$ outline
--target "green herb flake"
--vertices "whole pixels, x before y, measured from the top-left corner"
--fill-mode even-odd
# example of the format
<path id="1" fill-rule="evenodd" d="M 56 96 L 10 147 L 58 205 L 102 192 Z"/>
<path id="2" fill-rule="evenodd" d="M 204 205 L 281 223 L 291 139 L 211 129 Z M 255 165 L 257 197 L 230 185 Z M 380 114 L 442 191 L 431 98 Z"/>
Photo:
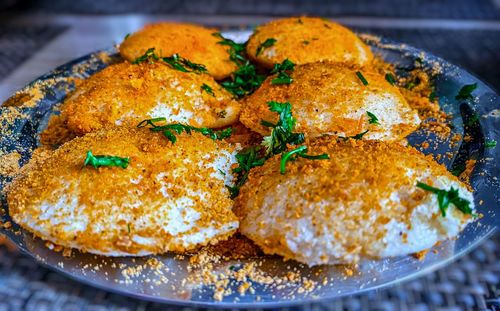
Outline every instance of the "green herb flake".
<path id="1" fill-rule="evenodd" d="M 459 197 L 458 189 L 453 188 L 453 187 L 449 190 L 438 189 L 426 184 L 421 182 L 417 182 L 417 187 L 427 191 L 435 194 L 438 196 L 438 200 L 439 208 L 443 217 L 446 217 L 446 212 L 448 208 L 450 203 L 454 205 L 458 209 L 465 214 L 469 215 L 473 215 L 473 212 L 470 206 L 470 202 L 467 200 Z"/>
<path id="2" fill-rule="evenodd" d="M 495 148 L 497 144 L 498 143 L 494 140 L 489 140 L 485 141 L 485 147 L 488 148 Z"/>
<path id="3" fill-rule="evenodd" d="M 194 63 L 184 58 L 177 54 L 173 54 L 172 56 L 162 58 L 163 61 L 172 67 L 172 68 L 182 72 L 193 72 L 198 74 L 201 73 L 206 73 L 207 71 L 206 67 L 203 65 Z"/>
<path id="4" fill-rule="evenodd" d="M 431 93 L 429 95 L 429 100 L 430 102 L 434 102 L 437 96 L 436 91 L 435 92 L 434 87 L 430 88 L 432 89 Z"/>
<path id="5" fill-rule="evenodd" d="M 301 20 L 300 17 L 297 21 L 297 23 L 302 24 L 303 24 L 302 18 Z"/>
<path id="6" fill-rule="evenodd" d="M 127 33 L 124 38 L 123 40 L 126 41 L 124 40 L 128 39 L 128 36 L 129 38 L 131 34 L 129 33 Z"/>
<path id="7" fill-rule="evenodd" d="M 230 193 L 231 198 L 235 198 L 239 193 L 240 189 L 244 184 L 248 178 L 251 169 L 255 167 L 263 165 L 267 159 L 264 154 L 262 146 L 258 145 L 259 146 L 252 146 L 244 149 L 237 154 L 236 158 L 238 166 L 231 171 L 236 174 L 236 182 L 234 186 L 227 186 Z"/>
<path id="8" fill-rule="evenodd" d="M 475 84 L 469 84 L 465 85 L 460 89 L 458 93 L 455 97 L 456 100 L 473 100 L 472 92 L 477 88 L 477 83 L 473 83 Z"/>
<path id="9" fill-rule="evenodd" d="M 215 95 L 212 88 L 208 85 L 204 83 L 203 83 L 201 87 L 201 90 L 206 92 L 208 94 L 214 97 L 215 97 Z"/>
<path id="10" fill-rule="evenodd" d="M 280 165 L 280 173 L 285 175 L 286 171 L 286 163 L 289 161 L 294 160 L 300 157 L 312 160 L 319 160 L 330 159 L 329 155 L 325 153 L 324 154 L 316 155 L 308 155 L 307 152 L 307 147 L 305 146 L 301 146 L 297 148 L 288 152 L 283 153 L 281 158 Z"/>
<path id="11" fill-rule="evenodd" d="M 129 163 L 129 158 L 125 158 L 121 157 L 104 155 L 93 155 L 90 149 L 87 153 L 86 158 L 84 162 L 84 166 L 92 166 L 93 168 L 106 167 L 120 167 L 124 169 L 128 167 Z"/>
<path id="12" fill-rule="evenodd" d="M 307 40 L 305 40 L 301 42 L 305 45 L 307 45 L 311 42 Z"/>
<path id="13" fill-rule="evenodd" d="M 271 80 L 271 84 L 275 85 L 286 84 L 290 84 L 294 81 L 293 80 L 289 74 L 294 70 L 295 64 L 286 58 L 281 64 L 275 64 L 273 69 L 270 74 L 277 74 L 277 76 Z"/>
<path id="14" fill-rule="evenodd" d="M 386 73 L 385 76 L 386 81 L 388 81 L 391 85 L 395 85 L 396 84 L 396 80 L 394 76 L 390 73 Z"/>
<path id="15" fill-rule="evenodd" d="M 222 82 L 221 85 L 227 90 L 231 93 L 238 98 L 241 98 L 252 93 L 256 89 L 260 86 L 266 77 L 257 73 L 256 67 L 247 61 L 244 65 L 240 66 L 235 72 L 233 72 L 230 80 Z"/>
<path id="16" fill-rule="evenodd" d="M 363 84 L 363 85 L 367 86 L 365 85 L 368 85 L 368 82 L 360 71 L 356 71 L 356 74 L 357 76 Z"/>
<path id="17" fill-rule="evenodd" d="M 366 111 L 367 114 L 369 118 L 368 121 L 369 124 L 373 124 L 380 125 L 378 118 L 372 113 L 368 111 Z"/>
<path id="18" fill-rule="evenodd" d="M 237 43 L 232 40 L 223 37 L 220 33 L 216 32 L 211 35 L 221 39 L 222 40 L 217 42 L 218 44 L 228 46 L 229 48 L 230 60 L 237 64 L 239 66 L 240 66 L 244 65 L 247 61 L 248 60 L 244 57 L 244 53 L 246 45 L 246 44 Z"/>
<path id="19" fill-rule="evenodd" d="M 260 54 L 263 50 L 272 46 L 277 42 L 277 40 L 273 38 L 269 38 L 267 39 L 259 45 L 256 51 L 256 56 L 259 56 Z"/>
<path id="20" fill-rule="evenodd" d="M 155 48 L 149 48 L 142 56 L 138 57 L 131 63 L 136 64 L 142 63 L 147 61 L 151 63 L 159 60 L 160 58 L 155 52 Z"/>
<path id="21" fill-rule="evenodd" d="M 207 128 L 199 128 L 188 125 L 177 123 L 168 124 L 164 125 L 159 125 L 155 123 L 166 122 L 166 118 L 159 118 L 149 119 L 141 121 L 136 127 L 144 127 L 149 126 L 151 131 L 156 132 L 162 132 L 166 138 L 174 144 L 177 140 L 175 134 L 181 134 L 183 131 L 189 134 L 193 131 L 194 132 L 198 132 L 204 135 L 209 137 L 214 140 L 219 140 L 224 139 L 232 135 L 232 128 L 228 128 L 221 130 L 217 131 Z"/>

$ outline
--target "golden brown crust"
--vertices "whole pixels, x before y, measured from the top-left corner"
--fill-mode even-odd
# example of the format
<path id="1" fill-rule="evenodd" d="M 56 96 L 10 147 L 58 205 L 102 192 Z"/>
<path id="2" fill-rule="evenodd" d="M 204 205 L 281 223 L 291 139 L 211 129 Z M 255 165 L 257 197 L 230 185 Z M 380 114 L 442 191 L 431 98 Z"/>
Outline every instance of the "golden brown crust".
<path id="1" fill-rule="evenodd" d="M 303 17 L 295 17 L 275 20 L 263 25 L 259 26 L 249 40 L 246 49 L 247 53 L 251 59 L 268 68 L 272 68 L 274 64 L 280 63 L 287 58 L 296 64 L 303 64 L 320 61 L 329 61 L 353 64 L 362 66 L 367 64 L 372 60 L 373 56 L 369 48 L 352 32 L 348 29 L 336 23 L 321 18 Z M 272 46 L 261 51 L 258 56 L 257 53 L 259 46 L 269 38 L 277 40 Z"/>
<path id="2" fill-rule="evenodd" d="M 161 253 L 167 251 L 181 252 L 214 241 L 205 239 L 198 243 L 189 241 L 189 236 L 209 227 L 222 231 L 216 238 L 224 238 L 235 230 L 220 229 L 237 220 L 231 211 L 232 203 L 222 175 L 215 179 L 214 175 L 220 174 L 212 163 L 220 162 L 219 156 L 225 157 L 235 150 L 223 141 L 215 141 L 197 133 L 179 135 L 176 143 L 172 144 L 160 133 L 154 133 L 147 129 L 130 129 L 126 127 L 118 127 L 108 130 L 103 130 L 77 138 L 33 161 L 23 168 L 23 174 L 9 186 L 7 197 L 10 214 L 15 221 L 33 231 L 36 235 L 60 245 L 99 253 L 110 254 L 114 252 L 128 254 Z M 103 167 L 96 169 L 83 165 L 88 149 L 96 155 L 110 155 L 130 158 L 130 165 L 125 169 L 118 167 Z M 193 214 L 199 213 L 199 219 L 194 221 L 194 226 L 177 234 L 168 226 L 187 226 Z M 171 212 L 179 210 L 180 215 L 173 218 Z M 143 241 L 152 240 L 154 244 Z M 227 163 L 227 171 L 231 164 Z"/>
<path id="3" fill-rule="evenodd" d="M 380 135 L 372 138 L 391 140 L 398 140 L 406 136 L 417 128 L 419 123 L 417 113 L 410 108 L 397 88 L 389 84 L 383 76 L 367 68 L 363 69 L 362 73 L 369 85 L 364 85 L 356 74 L 359 69 L 348 67 L 342 64 L 327 62 L 319 62 L 296 66 L 291 75 L 294 81 L 290 84 L 275 85 L 271 82 L 274 76 L 267 78 L 260 88 L 251 95 L 244 99 L 240 120 L 244 125 L 265 136 L 269 133 L 269 129 L 260 124 L 261 120 L 277 122 L 277 114 L 270 111 L 266 102 L 273 101 L 291 103 L 293 115 L 297 119 L 296 132 L 304 132 L 307 136 L 314 137 L 327 133 L 351 136 L 369 129 L 369 133 L 365 138 L 371 135 Z M 369 124 L 366 110 L 378 114 L 379 124 Z M 376 113 L 377 105 L 385 110 L 380 114 Z M 386 102 L 385 106 L 381 105 Z"/>
<path id="4" fill-rule="evenodd" d="M 161 22 L 163 23 L 149 24 L 137 32 L 132 34 L 125 39 L 120 46 L 120 54 L 127 60 L 132 61 L 141 56 L 150 48 L 154 48 L 159 55 L 165 57 L 177 54 L 195 63 L 205 65 L 208 71 L 216 80 L 221 80 L 229 76 L 237 67 L 229 58 L 228 47 L 217 43 L 222 40 L 212 34 L 218 31 L 212 28 L 206 28 L 201 26 L 190 24 L 173 23 Z"/>
<path id="5" fill-rule="evenodd" d="M 175 70 L 166 65 L 158 63 L 143 63 L 135 65 L 126 62 L 109 66 L 80 83 L 75 90 L 65 101 L 61 107 L 62 118 L 66 120 L 69 130 L 81 135 L 111 125 L 137 125 L 140 121 L 154 117 L 167 117 L 169 122 L 187 123 L 193 126 L 204 127 L 220 127 L 229 125 L 237 121 L 239 113 L 239 103 L 235 101 L 229 93 L 214 81 L 212 77 L 204 74 L 186 73 Z M 215 95 L 212 95 L 201 88 L 204 84 L 209 86 Z"/>

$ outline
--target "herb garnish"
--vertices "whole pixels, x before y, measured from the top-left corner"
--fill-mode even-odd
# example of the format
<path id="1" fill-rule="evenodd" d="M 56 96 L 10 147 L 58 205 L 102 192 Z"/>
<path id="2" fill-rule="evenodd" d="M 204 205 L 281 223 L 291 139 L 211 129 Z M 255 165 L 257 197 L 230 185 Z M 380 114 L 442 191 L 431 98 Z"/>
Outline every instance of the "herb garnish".
<path id="1" fill-rule="evenodd" d="M 151 63 L 161 60 L 169 65 L 174 69 L 184 72 L 204 73 L 208 72 L 205 66 L 201 64 L 197 64 L 190 61 L 182 57 L 177 54 L 173 54 L 172 56 L 166 57 L 159 57 L 155 52 L 155 48 L 150 48 L 141 56 L 136 58 L 133 62 L 133 64 L 138 64 L 147 61 Z"/>
<path id="2" fill-rule="evenodd" d="M 213 33 L 212 35 L 222 39 L 218 44 L 229 46 L 230 59 L 239 67 L 236 71 L 232 73 L 230 80 L 220 83 L 223 87 L 234 95 L 239 98 L 251 94 L 254 90 L 260 86 L 265 79 L 265 76 L 257 74 L 256 67 L 247 60 L 244 55 L 245 48 L 245 44 L 241 44 L 225 38 L 219 33 Z"/>
<path id="3" fill-rule="evenodd" d="M 386 81 L 388 81 L 391 85 L 395 85 L 396 81 L 395 77 L 390 73 L 386 73 L 385 76 Z"/>
<path id="4" fill-rule="evenodd" d="M 449 190 L 438 189 L 424 183 L 417 182 L 417 187 L 435 194 L 438 196 L 438 200 L 439 208 L 443 217 L 446 217 L 446 212 L 450 203 L 454 205 L 462 212 L 469 215 L 473 215 L 472 210 L 470 206 L 470 202 L 467 200 L 459 197 L 458 189 L 453 188 L 453 187 Z"/>
<path id="5" fill-rule="evenodd" d="M 368 82 L 360 71 L 356 71 L 356 74 L 357 76 L 365 86 L 368 85 Z"/>
<path id="6" fill-rule="evenodd" d="M 237 174 L 236 179 L 237 180 L 234 186 L 228 186 L 228 189 L 232 198 L 235 198 L 239 193 L 240 188 L 241 188 L 248 178 L 251 169 L 255 167 L 263 165 L 267 159 L 263 151 L 265 149 L 260 145 L 245 148 L 236 155 L 236 159 L 239 165 L 231 171 Z"/>
<path id="7" fill-rule="evenodd" d="M 201 87 L 201 90 L 204 91 L 210 95 L 214 97 L 215 97 L 215 95 L 212 88 L 208 85 L 204 83 L 203 83 Z"/>
<path id="8" fill-rule="evenodd" d="M 338 137 L 344 141 L 346 141 L 350 139 L 361 140 L 364 135 L 369 132 L 369 130 L 365 130 L 365 131 L 352 136 L 344 137 L 340 136 Z"/>
<path id="9" fill-rule="evenodd" d="M 286 171 L 286 163 L 291 160 L 295 160 L 296 158 L 300 157 L 308 159 L 317 160 L 326 159 L 330 159 L 329 155 L 325 153 L 317 155 L 308 155 L 307 152 L 307 146 L 301 146 L 297 148 L 288 152 L 283 153 L 281 158 L 280 165 L 280 173 L 285 175 Z"/>
<path id="10" fill-rule="evenodd" d="M 164 125 L 158 125 L 155 123 L 161 122 L 165 122 L 167 118 L 161 117 L 158 118 L 148 119 L 140 122 L 136 127 L 144 127 L 149 125 L 151 131 L 156 132 L 162 132 L 166 138 L 174 144 L 177 140 L 177 139 L 174 133 L 181 134 L 183 131 L 190 135 L 191 131 L 198 132 L 215 140 L 220 140 L 229 137 L 232 133 L 232 129 L 228 128 L 223 130 L 215 131 L 211 129 L 207 128 L 199 128 L 188 125 L 177 123 L 168 124 Z"/>
<path id="11" fill-rule="evenodd" d="M 127 33 L 124 38 L 123 40 L 125 41 L 131 34 L 129 33 Z"/>
<path id="12" fill-rule="evenodd" d="M 208 72 L 205 66 L 201 64 L 197 64 L 190 61 L 189 60 L 182 57 L 177 54 L 173 54 L 172 56 L 162 58 L 162 60 L 168 64 L 174 69 L 184 72 L 204 73 Z"/>
<path id="13" fill-rule="evenodd" d="M 259 56 L 260 54 L 263 50 L 272 46 L 277 42 L 277 40 L 273 38 L 269 38 L 264 41 L 264 42 L 259 45 L 256 51 L 256 56 Z"/>
<path id="14" fill-rule="evenodd" d="M 472 100 L 473 98 L 472 94 L 471 94 L 477 87 L 477 83 L 473 83 L 475 84 L 471 84 L 465 85 L 460 89 L 458 94 L 455 97 L 456 100 Z"/>
<path id="15" fill-rule="evenodd" d="M 372 113 L 368 111 L 366 111 L 367 114 L 369 118 L 368 122 L 369 124 L 373 124 L 380 125 L 378 118 Z"/>
<path id="16" fill-rule="evenodd" d="M 497 143 L 495 140 L 489 140 L 485 141 L 485 147 L 488 148 L 492 148 L 496 147 Z"/>
<path id="17" fill-rule="evenodd" d="M 138 57 L 131 63 L 136 64 L 137 64 L 148 61 L 148 62 L 153 63 L 154 61 L 158 61 L 160 58 L 155 52 L 155 48 L 149 48 L 142 56 Z"/>
<path id="18" fill-rule="evenodd" d="M 275 64 L 273 69 L 270 74 L 274 74 L 277 73 L 277 77 L 271 80 L 271 84 L 279 85 L 280 84 L 291 84 L 293 80 L 290 76 L 289 73 L 294 70 L 295 64 L 286 58 L 281 64 Z"/>
<path id="19" fill-rule="evenodd" d="M 124 169 L 128 167 L 129 163 L 129 159 L 128 157 L 126 158 L 114 156 L 100 155 L 93 155 L 90 149 L 87 153 L 87 154 L 86 158 L 84 162 L 84 166 L 91 166 L 95 168 L 106 166 L 109 167 L 120 167 Z"/>
<path id="20" fill-rule="evenodd" d="M 308 45 L 310 42 L 307 40 L 305 40 L 301 42 L 305 45 Z"/>

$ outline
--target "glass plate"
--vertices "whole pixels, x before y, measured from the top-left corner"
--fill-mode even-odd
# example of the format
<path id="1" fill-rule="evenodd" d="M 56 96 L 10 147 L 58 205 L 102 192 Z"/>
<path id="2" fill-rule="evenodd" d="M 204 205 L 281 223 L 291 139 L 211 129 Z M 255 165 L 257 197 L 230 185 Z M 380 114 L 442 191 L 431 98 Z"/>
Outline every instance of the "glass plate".
<path id="1" fill-rule="evenodd" d="M 284 262 L 278 257 L 263 257 L 259 270 L 271 276 L 283 276 L 292 271 L 299 271 L 301 275 L 321 284 L 326 276 L 330 281 L 325 285 L 317 286 L 311 291 L 301 289 L 301 284 L 290 282 L 277 286 L 253 283 L 254 292 L 239 296 L 237 289 L 241 283 L 234 280 L 230 282 L 231 294 L 218 301 L 214 300 L 214 287 L 182 282 L 192 272 L 187 269 L 188 259 L 175 259 L 173 255 L 151 256 L 140 258 L 109 258 L 76 252 L 68 258 L 47 248 L 44 242 L 15 225 L 9 230 L 1 229 L 21 250 L 42 264 L 80 282 L 113 292 L 141 299 L 171 304 L 204 307 L 274 307 L 335 298 L 386 286 L 422 275 L 449 263 L 474 247 L 493 233 L 499 222 L 498 212 L 499 190 L 497 157 L 500 144 L 493 148 L 485 148 L 485 140 L 499 140 L 499 97 L 489 86 L 464 70 L 428 53 L 393 41 L 366 36 L 362 36 L 375 52 L 387 61 L 401 67 L 411 68 L 418 57 L 427 69 L 439 64 L 443 71 L 435 76 L 433 83 L 442 109 L 452 116 L 453 132 L 469 136 L 470 140 L 458 142 L 453 148 L 446 142 L 439 142 L 437 149 L 431 151 L 437 154 L 451 153 L 453 157 L 442 157 L 442 162 L 450 169 L 460 167 L 469 159 L 477 159 L 477 164 L 471 177 L 471 183 L 475 191 L 475 204 L 483 217 L 466 228 L 456 240 L 444 242 L 429 253 L 422 261 L 410 256 L 374 261 L 363 261 L 352 276 L 346 276 L 346 268 L 339 266 L 325 266 L 310 268 L 292 261 Z M 31 150 L 38 145 L 38 135 L 45 127 L 55 104 L 60 103 L 75 86 L 68 77 L 84 78 L 121 59 L 113 48 L 88 55 L 61 66 L 36 80 L 20 92 L 29 94 L 30 86 L 44 84 L 41 98 L 31 107 L 0 108 L 1 116 L 9 109 L 17 109 L 29 118 L 21 118 L 9 123 L 11 134 L 0 137 L 0 149 L 10 151 L 20 151 L 22 165 L 31 157 Z M 476 99 L 468 103 L 455 100 L 455 96 L 463 84 L 477 83 L 478 87 L 474 92 Z M 250 31 L 228 31 L 223 34 L 241 43 L 248 38 Z M 410 135 L 409 140 L 412 145 L 420 144 L 430 134 L 420 130 Z M 238 267 L 246 261 L 228 261 L 217 265 L 214 269 L 221 271 L 230 266 Z M 144 263 L 154 257 L 164 265 L 160 270 Z M 133 277 L 134 270 L 124 270 L 122 264 L 128 267 L 144 267 L 140 277 Z M 4 198 L 1 203 L 7 212 L 1 217 L 3 222 L 10 220 Z M 0 176 L 2 184 L 10 179 L 6 176 Z M 107 63 L 103 62 L 103 55 L 109 55 Z"/>

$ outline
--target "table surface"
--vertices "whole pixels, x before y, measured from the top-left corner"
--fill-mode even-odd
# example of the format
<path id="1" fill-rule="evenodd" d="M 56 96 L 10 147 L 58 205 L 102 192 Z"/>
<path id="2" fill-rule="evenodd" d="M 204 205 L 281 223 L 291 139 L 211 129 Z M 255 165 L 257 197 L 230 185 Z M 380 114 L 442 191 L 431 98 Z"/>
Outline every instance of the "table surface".
<path id="1" fill-rule="evenodd" d="M 0 102 L 38 76 L 63 63 L 98 49 L 108 47 L 121 41 L 125 35 L 141 27 L 144 23 L 160 20 L 180 20 L 231 28 L 256 25 L 271 18 L 267 16 L 256 15 L 255 6 L 246 9 L 248 14 L 233 15 L 234 6 L 221 6 L 214 12 L 229 15 L 191 15 L 197 13 L 193 6 L 175 6 L 168 12 L 182 15 L 155 15 L 129 14 L 133 12 L 151 13 L 144 9 L 131 10 L 127 5 L 132 0 L 115 1 L 123 14 L 102 16 L 73 14 L 74 2 L 57 0 L 60 6 L 56 13 L 48 13 L 48 1 L 40 1 L 40 5 L 18 14 L 12 14 L 20 7 L 15 7 L 8 13 L 0 14 Z M 432 14 L 432 1 L 421 1 L 423 8 L 416 6 L 415 1 L 409 1 L 408 8 L 414 8 L 413 12 L 403 14 L 389 13 L 384 16 L 375 5 L 371 16 L 356 16 L 356 6 L 349 1 L 338 1 L 345 6 L 327 6 L 324 11 L 336 15 L 334 19 L 359 31 L 384 35 L 429 51 L 466 68 L 489 83 L 496 89 L 500 89 L 500 28 L 498 2 L 485 0 L 487 4 L 468 11 L 464 0 L 456 0 L 454 8 L 438 16 Z M 416 280 L 387 289 L 337 300 L 333 302 L 303 306 L 291 309 L 303 310 L 500 310 L 500 236 L 498 234 L 473 252 L 447 267 Z M 0 247 L 0 310 L 163 310 L 165 306 L 142 302 L 98 290 L 79 284 L 39 266 L 30 259 L 5 247 Z M 283 1 L 277 1 L 274 5 L 279 8 L 274 15 L 299 14 L 295 11 L 289 12 Z M 86 11 L 93 14 L 103 9 L 91 1 Z M 158 1 L 152 1 L 150 8 L 157 7 L 157 13 L 168 9 Z M 394 4 L 396 10 L 402 10 L 398 1 L 387 1 Z M 301 12 L 307 12 L 310 7 L 304 4 Z M 464 18 L 454 21 L 457 14 Z M 425 16 L 421 11 L 430 12 Z M 347 12 L 345 16 L 337 14 Z"/>

